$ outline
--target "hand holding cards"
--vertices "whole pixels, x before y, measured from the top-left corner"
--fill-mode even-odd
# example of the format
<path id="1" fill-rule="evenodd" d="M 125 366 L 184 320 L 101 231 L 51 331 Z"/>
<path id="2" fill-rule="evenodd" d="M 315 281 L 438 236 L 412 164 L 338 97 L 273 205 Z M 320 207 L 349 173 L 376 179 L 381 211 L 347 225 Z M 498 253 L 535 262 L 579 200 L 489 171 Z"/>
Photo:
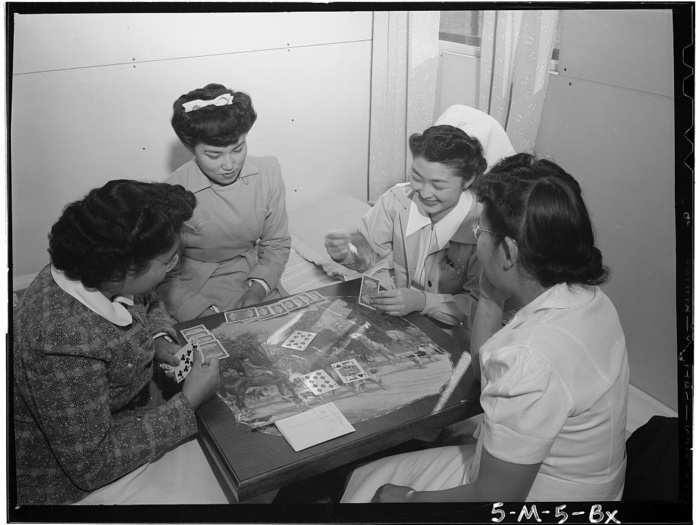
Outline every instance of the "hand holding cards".
<path id="1" fill-rule="evenodd" d="M 214 358 L 210 358 L 203 360 L 199 351 L 192 351 L 193 362 L 189 368 L 188 374 L 183 384 L 182 393 L 192 408 L 195 409 L 205 401 L 214 395 L 218 390 L 220 385 L 219 368 L 219 360 Z"/>

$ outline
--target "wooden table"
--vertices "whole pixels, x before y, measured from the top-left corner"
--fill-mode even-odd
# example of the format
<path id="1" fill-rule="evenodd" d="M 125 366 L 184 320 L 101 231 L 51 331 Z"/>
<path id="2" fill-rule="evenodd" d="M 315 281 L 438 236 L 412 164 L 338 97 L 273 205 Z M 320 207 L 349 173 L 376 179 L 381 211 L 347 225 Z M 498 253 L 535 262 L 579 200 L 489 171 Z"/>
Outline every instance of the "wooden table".
<path id="1" fill-rule="evenodd" d="M 471 400 L 466 398 L 474 385 L 462 384 L 440 413 L 431 414 L 438 398 L 436 394 L 420 399 L 386 415 L 354 424 L 356 431 L 295 453 L 283 437 L 267 434 L 236 422 L 230 410 L 220 398 L 215 397 L 200 407 L 197 413 L 200 429 L 199 439 L 217 477 L 232 502 L 245 502 L 286 485 L 333 469 L 394 446 L 431 431 L 436 431 L 454 422 L 477 414 L 480 410 L 478 399 L 472 394 Z M 406 317 L 443 348 L 449 351 L 454 365 L 462 351 L 467 348 L 466 335 L 449 334 L 423 315 L 412 314 Z M 327 296 L 356 295 L 359 290 L 359 280 L 318 288 L 319 292 Z M 223 314 L 214 315 L 179 324 L 178 329 L 200 324 L 213 328 L 225 321 Z"/>

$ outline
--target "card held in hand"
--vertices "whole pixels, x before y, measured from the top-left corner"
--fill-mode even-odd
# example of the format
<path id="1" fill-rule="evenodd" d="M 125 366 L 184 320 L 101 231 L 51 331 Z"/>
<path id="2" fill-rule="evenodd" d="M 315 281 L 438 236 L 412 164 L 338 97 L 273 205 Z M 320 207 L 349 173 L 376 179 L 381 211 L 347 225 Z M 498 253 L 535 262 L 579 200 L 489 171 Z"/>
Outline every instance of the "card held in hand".
<path id="1" fill-rule="evenodd" d="M 376 309 L 371 303 L 372 298 L 376 296 L 381 289 L 380 282 L 378 279 L 365 275 L 362 276 L 360 291 L 358 298 L 358 304 L 372 309 Z"/>
<path id="2" fill-rule="evenodd" d="M 174 377 L 177 383 L 182 382 L 191 370 L 194 360 L 192 343 L 188 343 L 181 348 L 175 355 L 179 362 L 178 366 L 171 367 Z"/>

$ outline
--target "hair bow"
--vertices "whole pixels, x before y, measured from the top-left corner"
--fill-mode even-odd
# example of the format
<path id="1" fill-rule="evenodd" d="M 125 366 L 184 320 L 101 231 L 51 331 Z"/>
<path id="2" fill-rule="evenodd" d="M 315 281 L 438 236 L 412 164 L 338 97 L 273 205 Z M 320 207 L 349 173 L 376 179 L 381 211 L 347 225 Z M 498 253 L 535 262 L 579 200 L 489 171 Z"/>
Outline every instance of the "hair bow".
<path id="1" fill-rule="evenodd" d="M 204 100 L 198 99 L 189 101 L 182 104 L 185 113 L 203 108 L 211 105 L 218 106 L 223 106 L 227 105 L 232 104 L 233 99 L 233 95 L 230 93 L 224 93 L 213 99 L 208 100 Z"/>

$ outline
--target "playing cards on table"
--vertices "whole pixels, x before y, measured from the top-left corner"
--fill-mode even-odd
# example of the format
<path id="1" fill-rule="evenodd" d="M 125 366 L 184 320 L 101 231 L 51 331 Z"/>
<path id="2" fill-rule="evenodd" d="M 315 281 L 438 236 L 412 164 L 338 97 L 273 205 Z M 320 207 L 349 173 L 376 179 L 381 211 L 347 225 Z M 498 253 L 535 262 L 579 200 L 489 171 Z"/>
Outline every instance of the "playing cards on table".
<path id="1" fill-rule="evenodd" d="M 293 350 L 302 351 L 306 349 L 317 334 L 313 332 L 299 330 L 295 330 L 282 344 L 281 347 L 288 348 Z"/>

